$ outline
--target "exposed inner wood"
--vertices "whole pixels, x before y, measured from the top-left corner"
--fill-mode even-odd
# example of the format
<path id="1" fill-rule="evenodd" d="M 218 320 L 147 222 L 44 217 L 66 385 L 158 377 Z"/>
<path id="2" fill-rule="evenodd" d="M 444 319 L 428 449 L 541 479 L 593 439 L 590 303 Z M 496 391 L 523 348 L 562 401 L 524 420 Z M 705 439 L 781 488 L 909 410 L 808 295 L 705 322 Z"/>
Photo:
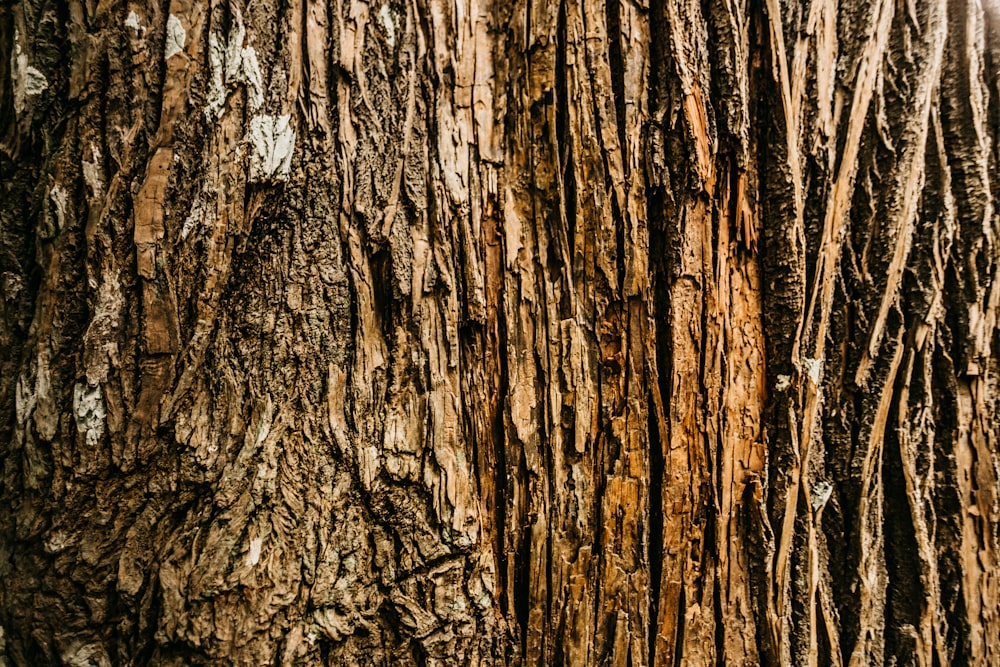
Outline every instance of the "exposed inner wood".
<path id="1" fill-rule="evenodd" d="M 1000 122 L 1000 14 L 990 1 L 587 0 L 291 0 L 22 2 L 0 6 L 0 664 L 149 665 L 747 665 L 1000 664 L 1000 211 L 993 201 Z"/>

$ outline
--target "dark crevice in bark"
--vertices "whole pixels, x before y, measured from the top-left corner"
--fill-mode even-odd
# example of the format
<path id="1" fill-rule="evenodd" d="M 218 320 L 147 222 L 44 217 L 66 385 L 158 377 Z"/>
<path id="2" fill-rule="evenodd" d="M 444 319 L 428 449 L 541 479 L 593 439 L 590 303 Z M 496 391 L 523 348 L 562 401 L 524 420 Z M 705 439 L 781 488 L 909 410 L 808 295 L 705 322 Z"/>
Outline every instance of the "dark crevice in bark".
<path id="1" fill-rule="evenodd" d="M 569 123 L 569 109 L 568 86 L 566 73 L 567 65 L 567 31 L 566 0 L 561 0 L 557 20 L 556 68 L 555 72 L 556 94 L 556 134 L 557 144 L 561 149 L 559 164 L 561 183 L 562 201 L 567 227 L 567 235 L 569 256 L 562 259 L 569 267 L 569 274 L 576 278 L 575 271 L 577 211 L 577 187 L 575 173 L 572 130 Z M 568 286 L 564 291 L 567 296 L 569 292 Z"/>
<path id="2" fill-rule="evenodd" d="M 620 2 L 629 0 L 607 0 L 605 4 L 609 67 L 616 114 L 616 121 L 620 153 L 626 179 L 628 178 L 629 161 L 625 153 L 626 149 L 626 99 L 624 69 L 624 63 L 622 51 L 622 34 L 620 14 L 621 10 Z"/>
<path id="3" fill-rule="evenodd" d="M 666 232 L 668 203 L 665 188 L 659 185 L 647 184 L 647 210 L 649 230 L 649 255 L 651 304 L 650 313 L 654 328 L 653 354 L 648 363 L 653 376 L 648 379 L 658 385 L 655 389 L 659 394 L 665 411 L 670 402 L 670 360 L 669 295 L 668 240 Z M 661 432 L 661 415 L 655 402 L 650 400 L 648 406 L 650 479 L 648 561 L 649 559 L 650 605 L 647 632 L 649 647 L 648 665 L 656 665 L 656 649 L 660 614 L 675 612 L 660 608 L 664 537 L 664 514 L 663 499 L 666 464 L 664 449 L 669 440 L 669 433 Z M 654 64 L 654 81 L 664 65 L 660 44 L 664 29 L 662 0 L 652 0 L 650 7 L 651 23 L 651 59 Z M 662 154 L 648 154 L 663 147 L 648 145 L 647 150 L 647 164 L 655 165 L 663 158 Z M 654 99 L 656 88 L 654 84 L 650 92 L 650 108 L 657 109 L 660 101 Z"/>
<path id="4" fill-rule="evenodd" d="M 507 537 L 508 533 L 507 514 L 510 482 L 507 453 L 507 441 L 504 415 L 509 413 L 508 395 L 510 390 L 507 352 L 504 342 L 508 339 L 507 324 L 503 308 L 497 308 L 498 330 L 496 343 L 499 368 L 499 383 L 497 389 L 496 407 L 492 418 L 493 442 L 496 468 L 493 472 L 495 499 L 494 515 L 496 535 L 495 542 L 497 570 L 496 576 L 500 593 L 500 606 L 505 615 L 512 613 L 508 608 L 508 597 L 505 590 L 514 583 L 507 581 L 508 568 L 507 553 Z M 502 295 L 498 295 L 498 299 L 502 301 Z"/>
<path id="5" fill-rule="evenodd" d="M 526 655 L 528 646 L 527 642 L 531 592 L 532 583 L 530 577 L 531 539 L 531 526 L 526 521 L 521 526 L 513 527 L 514 531 L 520 531 L 518 547 L 515 554 L 514 569 L 515 582 L 511 582 L 515 617 L 519 626 L 521 651 L 522 655 Z M 521 445 L 519 470 L 524 484 L 530 484 L 523 456 L 523 443 Z"/>
<path id="6" fill-rule="evenodd" d="M 648 400 L 648 419 L 650 460 L 649 531 L 648 552 L 650 592 L 649 597 L 650 602 L 647 632 L 649 656 L 648 665 L 655 665 L 655 658 L 657 623 L 659 609 L 663 555 L 663 479 L 665 472 L 665 461 L 662 450 L 663 443 L 661 439 L 654 401 L 651 395 Z"/>
<path id="7" fill-rule="evenodd" d="M 666 162 L 667 132 L 668 84 L 670 73 L 667 50 L 669 28 L 664 0 L 649 0 L 649 32 L 650 84 L 647 92 L 651 121 L 644 148 L 645 152 L 649 241 L 650 290 L 652 298 L 650 313 L 654 327 L 653 358 L 648 362 L 655 375 L 650 379 L 656 382 L 664 412 L 668 411 L 671 400 L 671 335 L 669 322 L 671 263 L 676 264 L 674 241 L 668 234 L 669 222 L 667 217 L 672 214 L 672 194 L 669 190 L 669 166 Z M 652 403 L 648 406 L 650 426 L 649 440 L 650 454 L 650 502 L 649 519 L 650 607 L 647 630 L 649 646 L 648 666 L 665 663 L 666 656 L 657 657 L 657 640 L 661 619 L 667 614 L 679 614 L 679 625 L 676 637 L 666 639 L 677 647 L 683 631 L 684 590 L 681 586 L 678 609 L 664 609 L 661 583 L 664 561 L 664 528 L 665 524 L 664 489 L 666 482 L 666 458 L 664 452 L 669 442 L 670 433 L 661 431 L 668 415 L 658 413 L 658 407 Z M 674 649 L 674 664 L 681 664 L 681 650 Z"/>
<path id="8" fill-rule="evenodd" d="M 793 530 L 792 545 L 789 561 L 789 582 L 790 596 L 787 614 L 789 625 L 789 647 L 792 663 L 797 665 L 808 664 L 809 636 L 809 582 L 807 537 L 808 531 L 808 499 L 799 497 L 796 507 L 795 525 Z M 800 496 L 805 495 L 800 490 Z"/>
<path id="9" fill-rule="evenodd" d="M 625 223 L 616 197 L 611 195 L 612 220 L 615 224 L 616 255 L 617 291 L 618 298 L 624 298 L 624 286 L 626 274 L 625 249 Z M 624 388 L 625 395 L 627 395 L 627 384 Z M 627 329 L 623 335 L 627 337 Z M 625 369 L 620 369 L 623 373 Z"/>
<path id="10" fill-rule="evenodd" d="M 713 597 L 715 629 L 714 637 L 715 641 L 715 649 L 716 663 L 717 667 L 725 667 L 728 663 L 726 657 L 725 641 L 726 635 L 725 619 L 723 614 L 722 583 L 719 573 L 718 563 L 715 563 L 712 568 L 715 572 L 713 587 Z"/>
<path id="11" fill-rule="evenodd" d="M 991 569 L 998 334 L 988 307 L 995 272 L 996 110 L 994 10 L 962 2 L 947 7 L 951 31 L 940 86 L 941 147 L 922 175 L 901 159 L 911 118 L 898 98 L 917 88 L 931 5 L 897 6 L 886 53 L 866 65 L 877 83 L 861 132 L 858 179 L 842 193 L 847 229 L 833 285 L 828 334 L 808 324 L 805 343 L 827 334 L 823 392 L 808 482 L 834 481 L 815 546 L 809 494 L 799 490 L 793 527 L 781 521 L 797 464 L 790 432 L 801 429 L 805 380 L 790 352 L 822 246 L 819 238 L 848 138 L 854 93 L 877 11 L 859 1 L 806 8 L 776 0 L 785 61 L 773 64 L 762 0 L 732 6 L 721 0 L 593 5 L 489 4 L 393 3 L 386 8 L 312 3 L 244 12 L 246 47 L 257 47 L 268 106 L 250 110 L 237 62 L 223 74 L 228 113 L 209 121 L 201 110 L 215 63 L 205 49 L 211 33 L 228 46 L 237 6 L 12 4 L 0 12 L 0 349 L 1 578 L 7 583 L 0 606 L 7 660 L 16 663 L 276 663 L 296 645 L 291 630 L 307 633 L 293 662 L 348 664 L 358 655 L 378 664 L 512 663 L 530 641 L 539 663 L 615 659 L 682 664 L 704 650 L 722 664 L 747 593 L 721 569 L 716 551 L 741 549 L 757 633 L 754 657 L 769 664 L 817 649 L 822 663 L 836 635 L 846 664 L 860 635 L 873 637 L 864 659 L 938 661 L 910 636 L 928 595 L 918 502 L 924 502 L 937 571 L 944 663 L 989 663 L 974 634 L 994 627 Z M 711 198 L 740 187 L 745 175 L 762 223 L 763 366 L 767 460 L 734 503 L 747 529 L 729 536 L 719 515 L 732 413 L 722 400 L 741 366 L 729 351 L 741 333 L 711 300 L 741 263 L 700 268 L 744 203 Z M 925 387 L 886 379 L 901 323 L 884 241 L 895 239 L 893 185 L 911 172 L 924 197 L 901 281 L 905 322 L 928 331 L 922 361 Z M 136 198 L 173 110 L 171 179 L 162 189 L 163 237 L 152 276 L 136 273 Z M 290 114 L 298 135 L 290 183 L 243 183 L 253 146 L 246 125 L 259 114 Z M 413 61 L 420 91 L 391 238 L 368 243 L 387 194 L 385 163 L 398 162 L 403 105 L 398 64 L 385 54 L 394 33 L 400 40 L 391 54 Z M 153 351 L 142 337 L 157 311 L 142 290 L 176 300 L 179 337 L 189 344 L 206 316 L 205 348 L 196 358 Z M 502 246 L 482 275 L 480 239 L 458 243 L 484 191 L 501 201 L 491 222 Z M 85 449 L 73 391 L 90 383 L 115 415 Z M 27 62 L 49 85 L 14 108 L 14 16 Z M 325 582 L 344 594 L 335 605 L 297 576 L 321 577 L 312 552 L 359 555 Z M 645 253 L 651 284 L 623 314 L 618 308 L 630 252 Z M 422 411 L 437 398 L 479 401 L 447 424 L 392 401 L 411 396 Z M 867 381 L 853 381 L 882 298 L 889 315 Z M 436 284 L 408 292 L 407 245 L 425 233 L 426 273 Z M 773 528 L 792 542 L 783 608 L 776 609 Z M 351 213 L 320 205 L 309 222 L 296 218 L 324 186 L 318 172 L 355 190 L 330 196 Z M 251 525 L 272 520 L 260 567 L 244 559 L 255 532 L 233 519 L 242 506 Z M 616 149 L 624 169 L 646 164 L 646 190 L 619 197 Z M 886 609 L 859 604 L 859 570 L 872 564 Z M 874 472 L 862 468 L 880 404 L 889 423 Z M 185 24 L 187 56 L 164 58 L 169 11 Z M 835 606 L 830 629 L 805 582 L 816 566 Z M 490 141 L 511 159 L 479 182 L 478 141 Z M 451 509 L 485 529 L 459 545 L 445 518 Z M 286 432 L 253 445 L 268 419 L 259 407 L 266 393 Z M 202 205 L 212 210 L 188 242 L 178 241 L 179 222 Z M 326 148 L 300 96 L 325 107 L 331 130 Z M 692 151 L 691 110 L 709 110 L 707 143 Z M 336 237 L 342 258 L 319 257 L 307 228 Z M 796 92 L 797 120 L 786 126 L 778 64 Z M 242 154 L 215 154 L 207 137 L 227 126 Z M 498 601 L 476 590 L 492 548 Z M 314 96 L 317 57 L 329 57 L 329 98 Z M 589 568 L 559 568 L 572 550 L 593 549 Z M 617 424 L 632 400 L 647 402 L 645 419 Z M 68 200 L 61 229 L 52 222 L 55 184 Z M 590 578 L 570 611 L 566 575 Z M 399 408 L 400 439 L 389 448 L 386 412 Z M 199 366 L 200 377 L 182 389 L 170 386 L 189 363 Z M 148 522 L 158 524 L 148 549 L 129 541 Z M 114 300 L 109 331 L 84 337 Z M 722 175 L 713 194 L 692 194 L 707 173 Z M 50 548 L 63 529 L 90 545 Z M 304 597 L 262 613 L 283 588 Z M 742 43 L 751 61 L 747 101 L 742 92 Z M 643 160 L 628 159 L 625 142 L 647 141 Z M 915 456 L 923 497 L 907 497 Z M 631 136 L 631 121 L 648 113 L 647 137 Z M 877 508 L 861 500 L 884 490 L 884 527 Z M 571 445 L 593 417 L 583 454 Z M 319 466 L 341 481 L 327 495 Z M 654 340 L 642 341 L 645 298 Z M 118 557 L 129 550 L 137 563 L 129 577 Z M 631 557 L 626 590 L 614 567 Z M 632 465 L 625 500 L 616 473 Z M 181 69 L 193 76 L 187 91 L 174 87 Z M 301 99 L 280 99 L 285 76 Z M 347 543 L 354 529 L 365 535 L 357 553 Z M 174 408 L 157 417 L 160 390 Z M 337 616 L 321 633 L 318 610 Z M 654 385 L 636 391 L 637 369 Z M 202 310 L 210 281 L 216 306 Z M 639 459 L 625 447 L 646 440 Z M 646 220 L 631 207 L 646 198 Z M 682 230 L 706 237 L 689 245 Z M 665 29 L 667 9 L 681 24 Z"/>
<path id="12" fill-rule="evenodd" d="M 796 379 L 792 359 L 793 344 L 805 301 L 805 290 L 803 261 L 804 249 L 798 247 L 798 238 L 775 221 L 796 219 L 793 182 L 789 173 L 785 123 L 781 107 L 781 88 L 774 79 L 768 18 L 761 2 L 754 16 L 758 30 L 756 47 L 762 55 L 758 90 L 750 92 L 759 102 L 750 126 L 758 128 L 757 172 L 761 178 L 761 231 L 760 250 L 762 315 L 767 365 L 767 387 L 778 387 L 778 377 L 788 378 L 794 383 Z M 794 384 L 783 392 L 775 390 L 766 406 L 763 417 L 765 429 L 770 437 L 768 475 L 765 486 L 768 515 L 777 545 L 781 538 L 786 500 L 791 480 L 790 472 L 796 464 L 790 434 L 789 412 L 796 407 Z"/>
<path id="13" fill-rule="evenodd" d="M 899 448 L 906 443 L 901 443 L 896 429 L 887 430 L 885 445 L 883 449 L 883 485 L 885 496 L 885 559 L 888 575 L 888 588 L 886 592 L 885 621 L 885 654 L 897 656 L 903 664 L 915 659 L 917 635 L 923 603 L 923 585 L 920 578 L 919 545 L 916 539 L 910 505 L 913 500 L 908 497 Z M 889 424 L 897 423 L 898 415 L 894 409 L 889 418 Z"/>
<path id="14" fill-rule="evenodd" d="M 761 663 L 768 666 L 779 664 L 779 647 L 774 643 L 778 638 L 773 636 L 769 610 L 771 603 L 771 564 L 773 560 L 774 541 L 762 501 L 764 494 L 762 477 L 753 477 L 745 487 L 739 510 L 741 522 L 746 528 L 749 587 L 752 598 L 751 602 Z"/>
<path id="15" fill-rule="evenodd" d="M 674 667 L 681 667 L 685 664 L 684 645 L 684 639 L 686 615 L 684 612 L 687 607 L 686 596 L 686 586 L 682 583 L 680 589 L 678 601 L 677 624 L 676 633 L 673 644 L 674 648 Z"/>
<path id="16" fill-rule="evenodd" d="M 300 12 L 298 29 L 299 33 L 299 44 L 295 45 L 288 44 L 288 49 L 297 49 L 301 64 L 301 72 L 303 80 L 300 95 L 300 99 L 296 101 L 296 113 L 303 121 L 308 114 L 311 78 L 315 76 L 311 69 L 308 47 L 309 38 L 316 39 L 317 35 L 310 35 L 310 8 L 308 2 L 302 2 Z M 288 21 L 291 25 L 291 15 Z M 251 0 L 246 0 L 248 4 Z"/>
<path id="17" fill-rule="evenodd" d="M 395 306 L 392 259 L 392 255 L 388 249 L 382 248 L 370 255 L 369 260 L 372 282 L 372 289 L 374 300 L 373 308 L 378 313 L 384 339 L 390 346 L 394 338 L 395 321 L 394 314 Z"/>
<path id="18" fill-rule="evenodd" d="M 822 613 L 817 613 L 816 624 L 817 622 L 817 643 L 818 665 L 825 667 L 831 665 L 835 664 L 830 643 L 830 634 L 831 630 L 827 623 L 826 615 Z M 847 656 L 846 664 L 849 664 L 849 656 Z M 845 664 L 843 656 L 840 664 Z M 835 631 L 837 628 L 831 628 Z"/>
<path id="19" fill-rule="evenodd" d="M 962 509 L 967 501 L 962 496 L 957 484 L 959 472 L 955 451 L 958 435 L 957 381 L 953 359 L 949 352 L 954 342 L 950 327 L 954 309 L 949 306 L 944 319 L 939 326 L 933 362 L 933 383 L 937 391 L 934 405 L 935 439 L 935 479 L 934 510 L 938 518 L 935 544 L 940 585 L 940 602 L 945 618 L 945 650 L 951 664 L 968 664 L 969 625 L 966 619 L 961 558 L 962 526 Z"/>
<path id="20" fill-rule="evenodd" d="M 4 160 L 20 157 L 18 147 L 20 138 L 17 132 L 17 118 L 15 112 L 13 77 L 10 58 L 5 58 L 0 65 L 0 149 Z M 0 53 L 7 54 L 13 53 L 14 37 L 14 12 L 5 11 L 0 14 Z"/>

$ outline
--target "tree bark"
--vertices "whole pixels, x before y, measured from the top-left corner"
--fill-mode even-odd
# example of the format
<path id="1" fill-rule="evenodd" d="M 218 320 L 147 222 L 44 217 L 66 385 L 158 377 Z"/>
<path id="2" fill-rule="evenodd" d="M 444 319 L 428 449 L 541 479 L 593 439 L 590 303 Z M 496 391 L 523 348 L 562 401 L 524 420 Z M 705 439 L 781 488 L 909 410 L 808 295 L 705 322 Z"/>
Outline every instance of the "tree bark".
<path id="1" fill-rule="evenodd" d="M 11 665 L 757 665 L 1000 665 L 1000 211 L 995 210 L 1000 122 L 1000 13 L 979 1 L 750 0 L 397 0 L 68 1 L 23 0 L 0 4 L 0 462 L 0 663 Z"/>

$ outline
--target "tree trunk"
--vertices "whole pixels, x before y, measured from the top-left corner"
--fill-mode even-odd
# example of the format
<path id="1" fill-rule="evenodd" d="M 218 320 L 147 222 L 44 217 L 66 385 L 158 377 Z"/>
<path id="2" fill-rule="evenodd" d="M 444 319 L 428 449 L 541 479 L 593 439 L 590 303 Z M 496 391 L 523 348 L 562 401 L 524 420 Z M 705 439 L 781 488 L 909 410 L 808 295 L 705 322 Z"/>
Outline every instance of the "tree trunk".
<path id="1" fill-rule="evenodd" d="M 976 1 L 568 0 L 289 0 L 171 0 L 165 3 L 22 0 L 0 6 L 0 350 L 0 665 L 849 665 L 1000 665 L 1000 217 L 991 191 L 1000 187 L 1000 13 Z"/>

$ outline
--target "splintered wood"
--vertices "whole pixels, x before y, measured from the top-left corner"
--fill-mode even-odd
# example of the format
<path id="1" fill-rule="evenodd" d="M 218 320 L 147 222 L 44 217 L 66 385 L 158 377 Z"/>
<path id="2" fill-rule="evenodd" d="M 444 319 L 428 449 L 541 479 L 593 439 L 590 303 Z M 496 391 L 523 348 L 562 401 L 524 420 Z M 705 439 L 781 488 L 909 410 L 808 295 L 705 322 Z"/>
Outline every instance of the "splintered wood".
<path id="1" fill-rule="evenodd" d="M 0 350 L 0 665 L 706 665 L 1000 665 L 1000 213 L 991 193 L 1000 182 L 995 145 L 1000 119 L 1000 16 L 992 3 L 744 0 L 289 0 L 50 3 L 27 0 L 0 11 Z"/>

